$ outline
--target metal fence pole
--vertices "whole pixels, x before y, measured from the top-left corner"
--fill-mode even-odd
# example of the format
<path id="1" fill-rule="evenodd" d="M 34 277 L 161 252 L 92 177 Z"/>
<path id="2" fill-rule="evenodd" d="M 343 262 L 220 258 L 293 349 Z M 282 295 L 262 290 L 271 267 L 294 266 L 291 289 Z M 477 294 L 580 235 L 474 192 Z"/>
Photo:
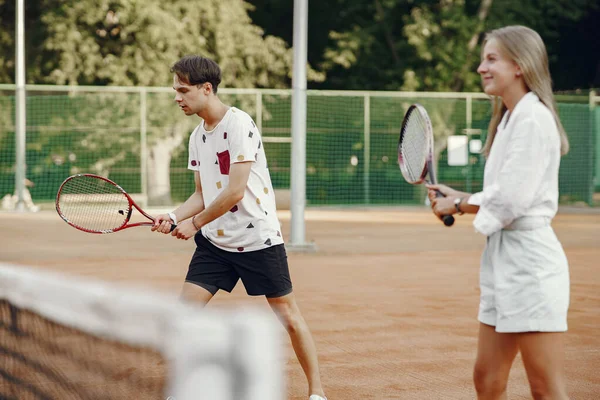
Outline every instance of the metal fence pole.
<path id="1" fill-rule="evenodd" d="M 140 165 L 141 187 L 141 191 L 143 198 L 144 206 L 147 206 L 148 198 L 148 188 L 147 165 L 148 156 L 147 139 L 147 93 L 146 88 L 142 87 L 139 92 L 140 100 Z"/>
<path id="2" fill-rule="evenodd" d="M 16 12 L 16 89 L 16 127 L 15 131 L 16 137 L 16 142 L 15 189 L 17 198 L 16 211 L 25 211 L 24 196 L 26 171 L 26 99 L 25 80 L 24 27 L 24 0 L 18 0 Z"/>
<path id="3" fill-rule="evenodd" d="M 290 241 L 287 249 L 294 251 L 312 251 L 316 250 L 315 244 L 305 242 L 305 224 L 304 215 L 306 199 L 306 130 L 307 108 L 307 74 L 306 70 L 307 60 L 308 8 L 308 0 L 294 0 L 293 37 L 293 48 L 294 52 L 292 86 L 292 152 L 291 157 L 292 161 L 291 170 L 291 224 Z"/>
<path id="4" fill-rule="evenodd" d="M 467 95 L 466 99 L 466 121 L 467 143 L 467 168 L 466 191 L 471 194 L 472 188 L 472 172 L 471 157 L 469 148 L 471 131 L 472 127 L 472 97 L 468 96 Z"/>
<path id="5" fill-rule="evenodd" d="M 256 122 L 255 120 L 258 129 L 261 135 L 263 135 L 262 126 L 263 108 L 262 97 L 262 93 L 263 92 L 259 91 L 256 94 Z"/>
<path id="6" fill-rule="evenodd" d="M 364 200 L 366 204 L 370 204 L 370 137 L 370 97 L 367 93 L 364 97 Z"/>
<path id="7" fill-rule="evenodd" d="M 596 102 L 600 103 L 600 97 L 597 97 L 595 91 L 591 90 L 589 94 L 589 106 L 591 117 L 590 119 L 591 123 L 591 130 L 595 144 L 595 150 L 594 154 L 595 164 L 594 178 L 593 179 L 592 198 L 588 204 L 593 204 L 594 200 L 594 194 L 596 187 L 600 187 L 600 116 L 596 115 L 599 113 L 596 110 Z"/>

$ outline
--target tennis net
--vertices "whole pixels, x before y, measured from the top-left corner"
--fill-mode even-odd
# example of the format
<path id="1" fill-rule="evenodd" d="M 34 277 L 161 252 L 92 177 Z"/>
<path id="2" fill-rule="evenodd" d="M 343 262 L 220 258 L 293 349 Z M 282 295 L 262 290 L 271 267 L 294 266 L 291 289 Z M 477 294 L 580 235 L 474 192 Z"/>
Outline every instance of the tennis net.
<path id="1" fill-rule="evenodd" d="M 199 310 L 162 295 L 129 288 L 22 267 L 0 264 L 0 400 L 139 399 L 175 400 L 200 399 L 273 399 L 283 399 L 283 373 L 279 332 L 271 316 L 253 309 L 226 311 Z"/>

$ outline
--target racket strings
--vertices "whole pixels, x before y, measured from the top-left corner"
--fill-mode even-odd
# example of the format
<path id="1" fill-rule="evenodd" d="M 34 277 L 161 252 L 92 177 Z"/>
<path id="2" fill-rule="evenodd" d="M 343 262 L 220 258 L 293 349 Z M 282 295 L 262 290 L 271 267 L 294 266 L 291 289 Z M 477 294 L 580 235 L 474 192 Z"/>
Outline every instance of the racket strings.
<path id="1" fill-rule="evenodd" d="M 427 160 L 428 149 L 429 143 L 427 133 L 428 129 L 427 122 L 416 109 L 410 115 L 407 122 L 403 128 L 401 146 L 400 150 L 402 155 L 402 161 L 404 165 L 406 174 L 405 178 L 410 182 L 416 183 L 421 180 L 422 176 Z"/>
<path id="2" fill-rule="evenodd" d="M 98 232 L 111 230 L 121 227 L 127 221 L 131 206 L 128 199 L 119 188 L 103 179 L 83 175 L 74 177 L 66 182 L 61 189 L 58 202 L 61 215 L 71 223 L 85 229 Z"/>

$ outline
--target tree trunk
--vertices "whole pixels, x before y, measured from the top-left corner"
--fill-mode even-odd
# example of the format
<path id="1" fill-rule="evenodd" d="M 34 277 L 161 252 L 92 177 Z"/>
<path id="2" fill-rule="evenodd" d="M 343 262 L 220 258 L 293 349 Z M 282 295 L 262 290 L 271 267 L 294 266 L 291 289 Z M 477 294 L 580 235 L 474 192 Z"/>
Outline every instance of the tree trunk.
<path id="1" fill-rule="evenodd" d="M 400 58 L 396 49 L 395 42 L 391 32 L 391 30 L 385 20 L 385 16 L 386 12 L 379 0 L 375 0 L 376 15 L 380 18 L 383 25 L 384 34 L 386 39 L 387 44 L 390 50 L 390 52 L 396 66 L 400 66 Z"/>
<path id="2" fill-rule="evenodd" d="M 150 148 L 147 162 L 148 174 L 148 205 L 153 206 L 168 206 L 172 205 L 170 177 L 170 165 L 173 151 L 182 143 L 184 136 L 176 126 L 169 129 L 168 136 L 158 140 Z"/>
<path id="3" fill-rule="evenodd" d="M 157 143 L 150 149 L 148 162 L 147 166 L 148 170 L 148 205 L 153 206 L 171 205 L 172 201 L 170 193 L 170 164 L 171 158 L 170 149 Z"/>
<path id="4" fill-rule="evenodd" d="M 462 91 L 464 84 L 464 76 L 470 66 L 473 52 L 475 50 L 479 37 L 481 34 L 485 25 L 485 20 L 489 13 L 493 0 L 482 0 L 477 15 L 478 22 L 477 27 L 468 44 L 468 50 L 465 64 L 462 67 L 455 79 L 452 90 L 456 92 Z"/>

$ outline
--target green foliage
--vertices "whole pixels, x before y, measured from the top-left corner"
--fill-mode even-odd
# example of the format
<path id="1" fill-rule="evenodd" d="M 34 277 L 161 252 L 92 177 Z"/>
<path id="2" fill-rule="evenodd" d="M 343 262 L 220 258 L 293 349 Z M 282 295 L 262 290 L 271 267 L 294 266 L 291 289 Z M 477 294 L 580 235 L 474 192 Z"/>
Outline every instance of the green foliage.
<path id="1" fill-rule="evenodd" d="M 487 13 L 480 20 L 479 11 L 486 8 L 487 0 L 330 0 L 321 2 L 309 1 L 308 59 L 314 65 L 318 65 L 327 75 L 327 80 L 321 83 L 312 83 L 311 87 L 316 89 L 367 90 L 479 90 L 479 80 L 475 72 L 479 57 L 482 33 L 501 26 L 517 24 L 526 25 L 538 31 L 548 47 L 553 74 L 559 89 L 597 86 L 600 81 L 599 65 L 600 41 L 594 39 L 600 32 L 597 22 L 600 15 L 600 3 L 596 0 L 492 0 Z M 291 29 L 278 21 L 292 19 L 293 2 L 286 0 L 247 0 L 257 7 L 250 15 L 266 32 L 280 36 L 291 43 Z"/>
<path id="2" fill-rule="evenodd" d="M 185 54 L 201 54 L 214 59 L 223 69 L 223 85 L 229 87 L 289 87 L 292 67 L 292 51 L 282 39 L 264 35 L 262 29 L 252 24 L 247 11 L 252 7 L 241 0 L 210 0 L 199 2 L 176 0 L 163 1 L 159 0 L 41 0 L 35 9 L 28 9 L 26 15 L 28 47 L 39 50 L 38 55 L 28 58 L 28 81 L 36 83 L 110 85 L 166 86 L 171 84 L 170 66 Z M 11 75 L 12 59 L 11 51 L 0 57 L 0 79 L 7 81 Z M 4 49 L 15 48 L 10 36 L 4 25 L 0 32 L 0 45 Z M 4 10 L 2 19 L 14 23 L 14 11 L 0 0 L 0 6 Z M 323 79 L 318 73 L 310 70 L 311 79 Z M 41 37 L 41 41 L 33 44 L 33 39 Z"/>
<path id="3" fill-rule="evenodd" d="M 293 51 L 282 39 L 267 35 L 249 19 L 248 11 L 253 7 L 242 0 L 208 0 L 197 2 L 177 0 L 40 0 L 36 2 L 26 2 L 26 46 L 27 82 L 34 83 L 77 85 L 169 86 L 172 82 L 171 65 L 185 54 L 200 54 L 211 58 L 221 65 L 223 79 L 222 87 L 253 87 L 286 88 L 290 85 L 293 62 Z M 43 115 L 45 120 L 39 123 L 29 118 L 28 125 L 35 126 L 28 138 L 28 147 L 38 151 L 36 164 L 43 168 L 59 163 L 73 173 L 90 170 L 106 175 L 117 169 L 129 168 L 140 155 L 140 96 L 135 94 L 79 94 L 74 92 L 66 96 L 62 110 L 43 108 L 49 98 L 29 93 L 30 106 L 42 105 L 41 111 L 30 110 L 32 115 Z M 175 156 L 186 148 L 185 139 L 199 119 L 185 118 L 174 106 L 171 94 L 147 95 L 147 133 L 148 137 L 150 182 L 169 167 L 157 162 Z M 13 1 L 0 0 L 2 24 L 0 31 L 0 49 L 5 50 L 0 56 L 0 81 L 14 82 L 14 45 L 15 13 Z M 66 146 L 54 148 L 52 155 L 39 151 L 58 139 Z M 236 104 L 251 113 L 254 108 L 254 98 Z M 322 80 L 323 76 L 309 67 L 308 79 Z M 160 148 L 168 150 L 159 161 L 154 155 Z M 8 118 L 9 114 L 1 113 L 0 120 Z M 0 128 L 0 140 L 6 130 Z"/>
<path id="4" fill-rule="evenodd" d="M 7 0 L 0 0 L 0 12 L 2 24 L 2 28 L 0 28 L 0 82 L 8 82 L 12 81 L 11 72 L 14 68 L 14 41 L 15 31 L 14 18 L 15 12 L 13 4 L 7 4 L 9 3 L 14 3 L 11 1 L 7 3 Z"/>
<path id="5" fill-rule="evenodd" d="M 466 91 L 478 91 L 480 83 L 476 68 L 479 57 L 471 57 L 472 52 L 468 48 L 468 42 L 476 31 L 479 23 L 477 18 L 466 13 L 465 0 L 447 0 L 433 6 L 414 7 L 409 15 L 404 18 L 404 34 L 406 38 L 416 51 L 416 60 L 404 72 L 403 90 L 450 91 L 454 91 L 457 80 L 462 82 L 461 87 Z"/>
<path id="6" fill-rule="evenodd" d="M 343 4 L 355 12 L 348 15 L 345 30 L 332 30 L 330 34 L 331 42 L 324 51 L 323 68 L 329 76 L 342 74 L 347 85 L 354 89 L 440 91 L 463 90 L 478 90 L 479 80 L 475 71 L 478 49 L 469 47 L 470 40 L 481 29 L 477 6 L 464 0 L 415 1 L 407 0 L 378 0 L 368 3 L 346 0 L 338 0 L 338 4 Z"/>

